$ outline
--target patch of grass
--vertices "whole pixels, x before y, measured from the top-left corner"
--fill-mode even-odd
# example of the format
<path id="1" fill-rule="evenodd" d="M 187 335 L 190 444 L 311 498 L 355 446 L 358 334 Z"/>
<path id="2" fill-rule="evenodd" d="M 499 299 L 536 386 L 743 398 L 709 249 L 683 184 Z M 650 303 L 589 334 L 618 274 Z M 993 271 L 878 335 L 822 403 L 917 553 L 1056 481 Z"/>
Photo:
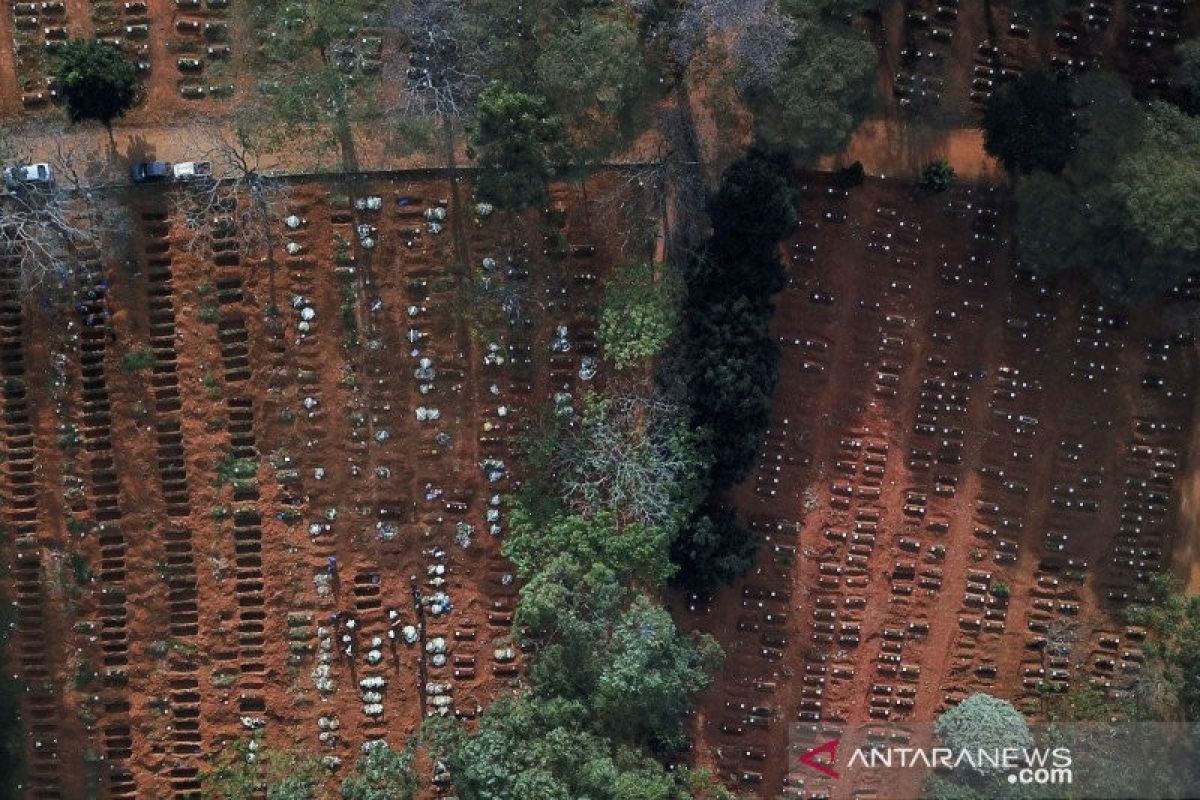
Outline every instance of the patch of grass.
<path id="1" fill-rule="evenodd" d="M 86 661 L 81 661 L 78 666 L 73 681 L 74 685 L 77 690 L 82 691 L 91 685 L 97 678 L 97 674 Z"/>
<path id="2" fill-rule="evenodd" d="M 213 324 L 217 323 L 219 316 L 217 305 L 210 303 L 203 303 L 198 308 L 198 317 L 201 322 L 207 324 Z"/>
<path id="3" fill-rule="evenodd" d="M 213 371 L 207 370 L 203 373 L 202 382 L 211 400 L 218 401 L 222 396 L 222 387 L 220 382 Z"/>
<path id="4" fill-rule="evenodd" d="M 87 585 L 92 580 L 93 574 L 86 558 L 79 553 L 73 552 L 69 557 L 71 567 L 76 583 L 81 586 Z"/>
<path id="5" fill-rule="evenodd" d="M 211 679 L 212 684 L 215 688 L 222 689 L 230 688 L 236 683 L 237 677 L 236 673 L 231 671 L 224 671 L 214 673 Z"/>
<path id="6" fill-rule="evenodd" d="M 76 427 L 69 423 L 65 423 L 59 426 L 58 434 L 58 442 L 61 449 L 68 452 L 76 450 L 82 445 L 82 436 Z"/>
<path id="7" fill-rule="evenodd" d="M 258 465 L 255 461 L 248 459 L 239 459 L 231 457 L 217 465 L 217 485 L 221 486 L 227 483 L 252 480 L 258 475 Z"/>
<path id="8" fill-rule="evenodd" d="M 131 374 L 143 371 L 152 368 L 156 362 L 156 358 L 153 352 L 148 346 L 142 345 L 125 353 L 122 359 L 122 367 L 125 372 Z"/>
<path id="9" fill-rule="evenodd" d="M 340 309 L 347 337 L 347 348 L 357 348 L 359 344 L 357 318 L 356 314 L 357 292 L 353 284 L 349 282 L 344 282 L 341 287 L 342 301 Z"/>

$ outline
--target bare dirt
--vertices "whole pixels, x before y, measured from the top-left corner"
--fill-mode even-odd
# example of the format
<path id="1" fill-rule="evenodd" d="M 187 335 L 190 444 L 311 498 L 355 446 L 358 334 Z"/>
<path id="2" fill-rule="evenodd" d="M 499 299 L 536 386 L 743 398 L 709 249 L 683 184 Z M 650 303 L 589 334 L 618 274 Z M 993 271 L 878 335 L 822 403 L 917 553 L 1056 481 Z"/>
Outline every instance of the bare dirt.
<path id="1" fill-rule="evenodd" d="M 418 174 L 383 181 L 297 185 L 288 210 L 300 219 L 274 264 L 229 250 L 193 254 L 161 195 L 137 194 L 138 231 L 129 264 L 87 262 L 84 279 L 94 295 L 74 309 L 24 306 L 5 287 L 4 487 L 15 565 L 4 590 L 18 601 L 15 668 L 28 682 L 30 797 L 196 797 L 199 771 L 224 742 L 261 724 L 271 742 L 342 759 L 331 781 L 353 762 L 360 742 L 379 737 L 401 746 L 427 713 L 452 713 L 466 719 L 515 683 L 522 661 L 509 630 L 517 590 L 489 526 L 505 527 L 505 496 L 514 487 L 514 440 L 557 393 L 582 398 L 581 360 L 595 352 L 591 321 L 598 284 L 617 260 L 648 252 L 613 235 L 623 176 L 607 173 L 580 185 L 555 187 L 548 212 L 479 217 L 465 181 Z M 413 646 L 387 635 L 424 619 L 423 639 Z M 567 326 L 571 350 L 551 354 L 550 343 L 558 326 Z M 511 328 L 500 305 L 505 296 L 519 321 Z M 128 359 L 147 353 L 153 364 L 137 368 Z M 444 641 L 445 663 L 420 646 L 438 647 Z M 452 609 L 438 613 L 439 593 L 448 595 Z M 435 374 L 415 375 L 427 357 Z M 353 205 L 375 196 L 379 210 Z M 486 275 L 493 289 L 473 288 Z"/>
<path id="2" fill-rule="evenodd" d="M 1196 362 L 1193 345 L 1172 341 L 1162 322 L 1164 305 L 1133 313 L 1098 303 L 1076 275 L 1045 283 L 1014 272 L 1007 243 L 1010 210 L 1002 191 L 968 185 L 936 198 L 915 197 L 906 181 L 871 182 L 845 196 L 816 177 L 808 177 L 799 234 L 784 246 L 792 283 L 778 298 L 773 328 L 783 351 L 781 380 L 760 466 L 738 493 L 739 506 L 764 543 L 753 573 L 711 599 L 678 599 L 681 618 L 718 636 L 730 657 L 695 718 L 697 759 L 754 796 L 910 796 L 918 786 L 881 786 L 854 772 L 834 782 L 797 763 L 787 747 L 820 743 L 852 725 L 874 725 L 876 734 L 905 740 L 905 723 L 929 720 L 974 690 L 991 692 L 1037 714 L 1043 687 L 1122 687 L 1137 679 L 1139 664 L 1122 656 L 1137 640 L 1118 619 L 1123 603 L 1143 595 L 1151 572 L 1168 566 L 1182 481 L 1189 470 Z M 832 295 L 832 304 L 812 302 L 814 290 Z M 1162 377 L 1163 387 L 1142 389 L 1146 377 Z"/>

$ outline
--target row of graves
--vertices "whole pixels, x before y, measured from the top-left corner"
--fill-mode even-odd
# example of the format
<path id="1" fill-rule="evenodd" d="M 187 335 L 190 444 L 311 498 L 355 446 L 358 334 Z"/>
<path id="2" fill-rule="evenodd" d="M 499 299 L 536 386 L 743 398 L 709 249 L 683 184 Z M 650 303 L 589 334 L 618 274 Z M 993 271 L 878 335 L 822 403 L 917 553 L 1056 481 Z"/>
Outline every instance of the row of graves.
<path id="1" fill-rule="evenodd" d="M 779 298 L 773 329 L 782 355 L 781 378 L 758 469 L 739 491 L 741 512 L 763 541 L 757 565 L 726 600 L 692 597 L 694 619 L 726 642 L 729 662 L 706 702 L 698 743 L 726 782 L 752 791 L 821 798 L 848 784 L 862 797 L 892 794 L 867 773 L 837 783 L 796 760 L 805 750 L 837 737 L 851 744 L 913 741 L 939 713 L 977 690 L 1008 698 L 1035 714 L 1046 692 L 1087 685 L 1116 694 L 1128 690 L 1141 668 L 1141 630 L 1121 623 L 1121 607 L 1149 597 L 1148 583 L 1170 557 L 1169 531 L 1190 430 L 1195 363 L 1190 333 L 1171 331 L 1160 307 L 1137 314 L 1105 304 L 1077 281 L 1058 285 L 1014 267 L 1008 250 L 1005 196 L 987 187 L 966 187 L 913 204 L 905 186 L 876 182 L 850 192 L 815 180 L 803 187 L 802 224 L 785 251 L 791 282 Z M 1178 310 L 1193 302 L 1183 286 L 1166 304 Z M 733 617 L 715 610 L 741 602 Z"/>

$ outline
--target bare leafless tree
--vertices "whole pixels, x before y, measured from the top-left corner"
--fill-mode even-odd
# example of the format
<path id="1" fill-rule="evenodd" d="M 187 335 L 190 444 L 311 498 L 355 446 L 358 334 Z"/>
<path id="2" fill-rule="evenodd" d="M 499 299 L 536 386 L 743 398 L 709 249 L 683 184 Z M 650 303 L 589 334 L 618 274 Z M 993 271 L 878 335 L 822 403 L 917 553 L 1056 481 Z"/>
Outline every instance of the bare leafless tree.
<path id="1" fill-rule="evenodd" d="M 97 147 L 81 144 L 81 140 L 57 137 L 47 161 L 55 179 L 47 183 L 16 180 L 0 200 L 0 248 L 18 272 L 20 288 L 26 293 L 70 288 L 80 256 L 105 250 L 111 254 L 132 232 L 132 223 L 127 210 L 113 189 L 105 185 L 109 177 L 103 152 Z M 7 160 L 10 164 L 22 165 L 34 161 L 31 156 L 10 149 Z"/>
<path id="2" fill-rule="evenodd" d="M 454 135 L 463 120 L 471 114 L 475 100 L 485 83 L 477 44 L 464 26 L 468 16 L 462 6 L 462 0 L 405 0 L 395 6 L 390 22 L 406 43 L 409 54 L 408 62 L 399 74 L 393 75 L 391 83 L 400 87 L 396 95 L 385 105 L 389 142 L 393 149 L 405 152 L 430 146 L 440 133 L 446 150 L 447 163 L 453 163 L 455 152 Z"/>
<path id="3" fill-rule="evenodd" d="M 564 501 L 583 513 L 624 508 L 630 521 L 648 525 L 670 525 L 703 468 L 685 424 L 686 414 L 673 400 L 649 386 L 638 384 L 624 388 L 614 386 L 610 397 L 591 401 L 579 424 L 568 431 L 555 450 L 553 473 L 559 475 Z"/>
<path id="4" fill-rule="evenodd" d="M 745 90 L 769 84 L 776 76 L 787 48 L 796 38 L 795 24 L 790 16 L 780 11 L 777 0 L 686 0 L 672 30 L 668 32 L 670 53 L 679 66 L 686 67 L 694 54 L 716 37 L 729 46 L 737 61 L 739 69 L 738 87 Z"/>
<path id="5" fill-rule="evenodd" d="M 646 258 L 651 252 L 655 237 L 663 230 L 666 205 L 666 185 L 670 165 L 662 160 L 663 150 L 652 161 L 612 165 L 586 180 L 587 201 L 595 210 L 596 225 L 615 226 L 607 229 L 616 230 L 619 236 L 618 244 L 623 259 Z"/>
<path id="6" fill-rule="evenodd" d="M 200 133 L 197 159 L 211 164 L 211 175 L 204 175 L 178 182 L 172 192 L 175 205 L 189 233 L 185 245 L 187 249 L 211 252 L 219 242 L 232 242 L 245 254 L 272 257 L 282 242 L 289 190 L 286 180 L 273 173 L 281 165 L 267 154 L 276 150 L 264 138 L 267 133 L 239 123 L 231 129 L 214 127 Z"/>
<path id="7" fill-rule="evenodd" d="M 478 48 L 463 40 L 463 32 L 457 23 L 464 15 L 460 0 L 408 0 L 398 6 L 394 14 L 394 24 L 408 41 L 411 54 L 407 75 L 407 91 L 401 93 L 407 96 L 401 103 L 402 108 L 410 112 L 420 110 L 441 120 L 457 120 L 469 113 L 472 101 L 485 84 L 475 54 Z"/>

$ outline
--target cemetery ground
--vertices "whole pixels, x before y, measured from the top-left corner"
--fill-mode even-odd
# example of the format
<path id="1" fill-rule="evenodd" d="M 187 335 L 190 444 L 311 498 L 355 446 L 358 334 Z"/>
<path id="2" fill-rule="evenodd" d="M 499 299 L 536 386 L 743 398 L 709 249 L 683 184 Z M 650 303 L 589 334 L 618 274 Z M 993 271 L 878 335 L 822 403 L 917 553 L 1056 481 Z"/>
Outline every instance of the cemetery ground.
<path id="1" fill-rule="evenodd" d="M 188 235 L 158 190 L 131 193 L 137 228 L 126 264 L 98 254 L 84 264 L 82 298 L 68 316 L 21 300 L 11 279 L 3 285 L 5 506 L 12 551 L 10 581 L 16 625 L 9 653 L 23 682 L 30 797 L 191 797 L 206 759 L 232 738 L 263 728 L 269 742 L 301 746 L 348 769 L 364 740 L 384 737 L 400 748 L 428 713 L 470 718 L 516 683 L 523 661 L 510 629 L 517 588 L 497 546 L 505 525 L 515 440 L 546 406 L 580 400 L 597 363 L 592 320 L 603 276 L 615 262 L 648 252 L 623 250 L 611 197 L 625 182 L 616 172 L 552 190 L 550 211 L 513 214 L 475 205 L 468 183 L 424 173 L 408 178 L 297 184 L 288 198 L 276 263 L 242 257 L 232 232 L 208 250 L 187 250 Z"/>
<path id="2" fill-rule="evenodd" d="M 10 652 L 23 679 L 29 785 L 35 796 L 192 797 L 207 759 L 226 742 L 260 728 L 273 744 L 297 744 L 348 767 L 362 740 L 384 737 L 399 747 L 429 713 L 471 718 L 520 679 L 522 656 L 510 626 L 518 590 L 491 530 L 503 535 L 517 437 L 547 408 L 564 408 L 605 377 L 592 333 L 607 270 L 654 247 L 628 236 L 627 175 L 612 169 L 580 185 L 555 186 L 549 212 L 503 213 L 474 205 L 469 184 L 440 171 L 352 182 L 299 181 L 280 220 L 276 263 L 242 257 L 232 236 L 197 252 L 157 188 L 129 194 L 138 222 L 128 261 L 86 260 L 82 298 L 66 319 L 4 287 L 4 457 L 16 632 Z M 745 521 L 763 537 L 756 568 L 714 597 L 676 597 L 679 621 L 716 634 L 728 656 L 693 718 L 694 759 L 751 795 L 833 791 L 858 779 L 831 786 L 797 768 L 787 746 L 822 740 L 857 722 L 902 742 L 907 722 L 925 720 L 978 689 L 1035 709 L 1054 688 L 1125 688 L 1138 678 L 1139 632 L 1122 624 L 1118 613 L 1171 558 L 1180 489 L 1191 461 L 1195 349 L 1180 322 L 1194 309 L 1198 287 L 1189 283 L 1137 315 L 1102 303 L 1069 275 L 1051 284 L 1015 268 L 1008 243 L 1011 210 L 1003 190 L 965 183 L 940 196 L 916 196 L 907 180 L 872 180 L 847 192 L 815 173 L 801 177 L 800 227 L 783 246 L 790 282 L 777 299 L 773 330 L 782 350 L 781 380 L 758 468 L 736 494 Z"/>
<path id="3" fill-rule="evenodd" d="M 873 181 L 847 192 L 820 176 L 807 176 L 800 205 L 801 225 L 784 248 L 791 282 L 777 298 L 773 329 L 782 351 L 781 378 L 758 467 L 736 494 L 743 518 L 763 537 L 756 565 L 744 578 L 713 596 L 676 597 L 680 618 L 721 639 L 727 662 L 694 716 L 695 754 L 729 784 L 758 796 L 897 796 L 920 788 L 873 785 L 869 772 L 832 781 L 796 762 L 797 753 L 865 724 L 876 741 L 909 742 L 908 723 L 927 722 L 975 690 L 993 693 L 1035 713 L 1056 690 L 1126 690 L 1139 679 L 1141 631 L 1123 624 L 1120 609 L 1147 594 L 1150 576 L 1171 563 L 1180 486 L 1190 473 L 1196 358 L 1190 333 L 1171 323 L 1194 311 L 1198 288 L 1191 282 L 1138 314 L 1105 303 L 1069 275 L 1051 283 L 1016 269 L 1009 246 L 1010 209 L 1004 191 L 964 184 L 943 195 L 921 196 L 905 181 Z M 861 743 L 861 734 L 849 733 L 844 749 Z"/>

